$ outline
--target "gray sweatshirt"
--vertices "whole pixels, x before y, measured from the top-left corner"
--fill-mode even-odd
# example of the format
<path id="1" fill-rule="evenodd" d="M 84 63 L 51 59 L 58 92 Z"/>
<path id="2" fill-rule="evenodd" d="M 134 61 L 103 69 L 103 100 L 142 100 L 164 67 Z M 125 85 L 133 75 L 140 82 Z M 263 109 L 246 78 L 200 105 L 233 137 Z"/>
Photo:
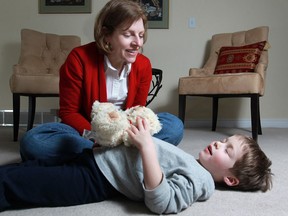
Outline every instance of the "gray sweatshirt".
<path id="1" fill-rule="evenodd" d="M 163 179 L 159 186 L 152 190 L 146 190 L 143 183 L 144 179 L 141 157 L 136 147 L 125 147 L 123 144 L 114 148 L 97 148 L 94 151 L 94 157 L 101 171 L 111 184 L 120 192 L 132 200 L 139 201 L 144 201 L 147 207 L 153 212 L 159 214 L 177 213 L 185 209 L 198 200 L 201 201 L 208 199 L 214 191 L 215 187 L 213 179 L 210 173 L 198 163 L 192 155 L 186 153 L 182 150 L 157 138 L 153 138 L 157 150 L 159 161 L 163 174 Z"/>

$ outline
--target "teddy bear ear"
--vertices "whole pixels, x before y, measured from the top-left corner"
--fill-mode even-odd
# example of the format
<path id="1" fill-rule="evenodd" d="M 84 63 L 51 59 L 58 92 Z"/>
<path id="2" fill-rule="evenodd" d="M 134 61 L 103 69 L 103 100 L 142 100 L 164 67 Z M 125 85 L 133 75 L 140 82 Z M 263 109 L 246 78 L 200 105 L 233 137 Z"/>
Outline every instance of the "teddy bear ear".
<path id="1" fill-rule="evenodd" d="M 96 106 L 100 104 L 101 103 L 97 100 L 95 100 L 93 104 L 93 106 Z"/>
<path id="2" fill-rule="evenodd" d="M 92 111 L 93 111 L 99 107 L 100 106 L 100 102 L 96 100 L 96 102 L 95 100 L 92 106 Z"/>

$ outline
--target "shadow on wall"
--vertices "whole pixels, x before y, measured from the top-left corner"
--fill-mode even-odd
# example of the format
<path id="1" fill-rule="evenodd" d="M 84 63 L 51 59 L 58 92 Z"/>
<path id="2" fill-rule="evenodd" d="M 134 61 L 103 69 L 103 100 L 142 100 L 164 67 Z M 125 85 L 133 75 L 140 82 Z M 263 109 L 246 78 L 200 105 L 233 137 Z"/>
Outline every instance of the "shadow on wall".
<path id="1" fill-rule="evenodd" d="M 8 106 L 8 101 L 11 101 L 11 110 L 12 108 L 12 94 L 10 90 L 9 81 L 10 77 L 12 74 L 13 69 L 13 65 L 18 63 L 20 52 L 21 46 L 20 41 L 19 39 L 19 43 L 9 43 L 5 44 L 3 49 L 1 53 L 2 63 L 0 66 L 1 81 L 0 82 L 0 89 L 2 101 L 0 102 L 2 105 L 0 108 L 0 109 L 7 108 Z M 5 106 L 5 107 L 1 107 L 3 106 Z"/>
<path id="2" fill-rule="evenodd" d="M 204 97 L 194 97 L 190 96 L 192 97 L 187 97 L 186 110 L 186 120 L 190 119 L 207 120 L 212 121 L 212 99 Z M 219 101 L 219 109 L 218 118 L 219 120 L 224 119 L 236 119 L 234 120 L 240 119 L 241 109 L 248 109 L 249 106 L 244 103 L 249 103 L 249 99 L 245 98 L 241 99 L 237 98 L 225 98 Z M 169 93 L 166 93 L 169 95 L 169 99 L 167 103 L 161 107 L 157 106 L 153 109 L 154 111 L 169 112 L 177 116 L 178 116 L 178 86 Z"/>
<path id="3" fill-rule="evenodd" d="M 178 79 L 181 77 L 177 77 L 175 81 L 175 86 L 177 87 L 173 88 L 170 92 L 163 92 L 163 89 L 160 90 L 158 95 L 155 99 L 155 103 L 157 101 L 157 97 L 161 97 L 161 94 L 169 95 L 169 98 L 167 102 L 161 106 L 155 105 L 156 104 L 151 105 L 151 106 L 155 112 L 169 112 L 177 116 L 178 116 Z M 205 47 L 205 51 L 203 55 L 202 62 L 200 67 L 202 67 L 207 60 L 209 56 L 210 52 L 209 54 L 211 44 L 211 40 L 208 40 L 206 43 Z M 188 76 L 189 74 L 189 69 L 197 66 L 189 65 L 184 73 L 185 75 L 183 76 Z M 166 75 L 164 70 L 163 73 L 163 88 L 165 84 L 165 79 L 167 79 L 167 73 Z M 208 35 L 207 38 L 209 38 Z M 200 99 L 195 99 L 198 100 Z"/>

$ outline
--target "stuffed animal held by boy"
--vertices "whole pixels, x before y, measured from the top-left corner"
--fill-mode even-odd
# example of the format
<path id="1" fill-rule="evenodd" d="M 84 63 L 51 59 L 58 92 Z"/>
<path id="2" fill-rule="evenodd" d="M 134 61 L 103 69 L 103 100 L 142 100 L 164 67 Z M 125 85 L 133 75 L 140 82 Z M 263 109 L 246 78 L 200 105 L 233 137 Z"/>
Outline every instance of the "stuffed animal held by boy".
<path id="1" fill-rule="evenodd" d="M 156 114 L 150 109 L 146 107 L 139 106 L 133 107 L 124 111 L 117 108 L 114 104 L 110 103 L 100 103 L 99 101 L 95 101 L 92 106 L 91 119 L 91 130 L 93 137 L 100 146 L 113 147 L 122 144 L 126 146 L 131 146 L 131 142 L 128 135 L 127 130 L 131 124 L 136 125 L 136 118 L 141 117 L 146 119 L 150 125 L 150 134 L 152 135 L 159 132 L 162 128 L 158 118 Z"/>
<path id="2" fill-rule="evenodd" d="M 131 123 L 136 126 L 136 123 L 137 117 L 141 117 L 146 119 L 149 124 L 150 128 L 150 134 L 152 135 L 158 133 L 161 129 L 162 128 L 158 118 L 156 114 L 149 108 L 142 106 L 136 106 L 126 110 L 125 112 L 127 115 L 127 117 L 130 122 Z"/>

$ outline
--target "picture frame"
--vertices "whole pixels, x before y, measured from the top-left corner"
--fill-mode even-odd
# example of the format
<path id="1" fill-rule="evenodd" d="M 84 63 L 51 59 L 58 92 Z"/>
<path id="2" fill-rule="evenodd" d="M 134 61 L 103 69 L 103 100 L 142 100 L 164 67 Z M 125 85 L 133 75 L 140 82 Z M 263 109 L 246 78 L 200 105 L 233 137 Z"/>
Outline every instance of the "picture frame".
<path id="1" fill-rule="evenodd" d="M 65 14 L 84 13 L 91 13 L 91 0 L 39 0 L 38 6 L 39 4 L 39 14 Z"/>
<path id="2" fill-rule="evenodd" d="M 168 29 L 169 27 L 169 0 L 139 0 L 140 5 L 141 5 L 146 12 L 146 13 L 148 20 L 148 28 L 151 29 Z"/>

